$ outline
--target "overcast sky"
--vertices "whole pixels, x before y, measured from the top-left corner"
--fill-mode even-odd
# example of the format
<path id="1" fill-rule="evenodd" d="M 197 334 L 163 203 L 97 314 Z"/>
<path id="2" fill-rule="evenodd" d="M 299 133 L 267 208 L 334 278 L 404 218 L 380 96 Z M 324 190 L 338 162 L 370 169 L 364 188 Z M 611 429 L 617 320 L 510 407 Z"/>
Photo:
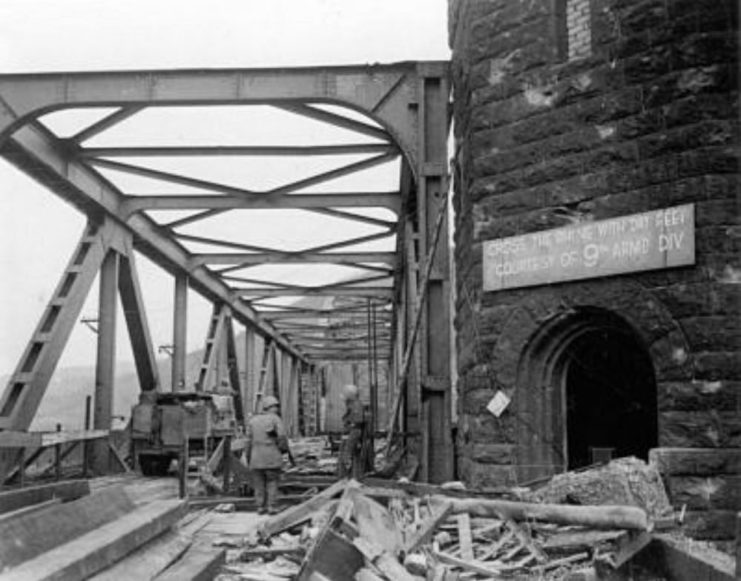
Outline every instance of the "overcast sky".
<path id="1" fill-rule="evenodd" d="M 27 72 L 137 69 L 251 67 L 384 63 L 406 60 L 440 60 L 449 58 L 446 27 L 447 1 L 441 0 L 173 0 L 1 0 L 0 5 L 0 72 Z M 70 255 L 85 223 L 83 216 L 0 159 L 0 185 L 2 192 L 0 267 L 0 302 L 3 312 L 0 328 L 0 375 L 12 372 Z M 155 345 L 171 342 L 172 279 L 144 260 L 139 263 Z M 81 325 L 77 325 L 60 366 L 94 364 L 95 335 Z M 197 297 L 192 297 L 188 341 L 190 350 L 202 345 L 210 307 Z M 98 308 L 95 288 L 82 314 L 95 316 Z M 119 360 L 132 359 L 125 341 L 119 341 Z"/>

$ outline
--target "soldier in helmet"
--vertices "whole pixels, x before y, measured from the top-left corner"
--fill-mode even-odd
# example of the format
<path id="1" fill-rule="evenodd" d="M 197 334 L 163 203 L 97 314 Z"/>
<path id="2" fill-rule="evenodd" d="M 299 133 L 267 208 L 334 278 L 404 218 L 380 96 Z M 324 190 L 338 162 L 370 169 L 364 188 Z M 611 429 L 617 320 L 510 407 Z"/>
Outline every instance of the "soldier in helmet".
<path id="1" fill-rule="evenodd" d="M 277 510 L 275 505 L 278 493 L 278 483 L 282 471 L 283 459 L 282 455 L 290 452 L 283 422 L 278 414 L 279 404 L 277 398 L 269 395 L 262 398 L 262 412 L 251 417 L 247 423 L 246 436 L 246 451 L 249 464 L 253 477 L 253 484 L 259 514 L 274 514 Z"/>
<path id="2" fill-rule="evenodd" d="M 358 387 L 354 385 L 346 385 L 343 389 L 343 396 L 346 406 L 346 410 L 343 416 L 343 425 L 345 433 L 340 449 L 340 453 L 338 465 L 338 473 L 340 477 L 348 476 L 359 478 L 373 469 L 373 443 L 368 409 L 362 403 Z"/>

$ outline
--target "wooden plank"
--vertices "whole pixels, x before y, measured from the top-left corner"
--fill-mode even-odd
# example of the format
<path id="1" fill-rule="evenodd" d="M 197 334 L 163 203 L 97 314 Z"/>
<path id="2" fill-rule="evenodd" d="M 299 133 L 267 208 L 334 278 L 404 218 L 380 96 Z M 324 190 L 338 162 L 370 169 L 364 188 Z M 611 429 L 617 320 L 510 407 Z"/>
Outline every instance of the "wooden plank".
<path id="1" fill-rule="evenodd" d="M 475 560 L 464 560 L 439 551 L 433 551 L 432 554 L 437 560 L 443 563 L 456 566 L 475 573 L 487 576 L 490 579 L 505 579 L 501 575 L 501 570 L 488 563 Z"/>
<path id="2" fill-rule="evenodd" d="M 99 528 L 43 554 L 11 570 L 4 573 L 3 581 L 70 581 L 88 578 L 163 532 L 183 516 L 187 509 L 186 503 L 174 500 L 165 500 L 151 503 Z"/>
<path id="3" fill-rule="evenodd" d="M 290 508 L 270 518 L 263 522 L 258 532 L 260 538 L 265 539 L 301 523 L 309 519 L 313 513 L 322 508 L 325 503 L 337 496 L 348 486 L 349 482 L 347 479 L 342 479 L 303 503 Z"/>
<path id="4" fill-rule="evenodd" d="M 352 490 L 350 497 L 353 503 L 353 510 L 358 532 L 361 537 L 371 539 L 383 549 L 396 556 L 402 548 L 402 539 L 401 532 L 388 511 L 379 503 L 365 496 L 360 489 Z"/>
<path id="5" fill-rule="evenodd" d="M 92 430 L 85 430 L 57 432 L 45 432 L 41 433 L 41 446 L 45 447 L 49 446 L 74 442 L 99 439 L 108 437 L 110 431 L 106 429 L 94 429 Z"/>
<path id="6" fill-rule="evenodd" d="M 121 486 L 115 486 L 68 503 L 54 505 L 33 513 L 0 523 L 0 570 L 5 567 L 12 567 L 39 555 L 129 513 L 134 509 L 134 505 Z"/>
<path id="7" fill-rule="evenodd" d="M 392 555 L 377 544 L 370 540 L 363 537 L 359 537 L 353 540 L 353 544 L 365 558 L 390 579 L 397 581 L 416 581 L 415 577 L 408 573 L 401 563 Z"/>
<path id="8" fill-rule="evenodd" d="M 543 550 L 534 543 L 531 535 L 527 532 L 517 523 L 511 520 L 507 520 L 506 523 L 507 528 L 512 531 L 520 543 L 527 548 L 528 552 L 536 559 L 538 563 L 542 564 L 548 561 L 548 557 Z"/>
<path id="9" fill-rule="evenodd" d="M 474 556 L 470 523 L 470 518 L 467 513 L 463 513 L 456 516 L 460 548 L 462 558 L 468 560 L 473 560 Z"/>
<path id="10" fill-rule="evenodd" d="M 41 433 L 12 430 L 7 430 L 0 432 L 0 448 L 23 448 L 40 447 L 42 442 Z"/>
<path id="11" fill-rule="evenodd" d="M 625 531 L 616 530 L 610 531 L 576 530 L 568 530 L 561 532 L 557 532 L 543 543 L 543 548 L 547 550 L 557 550 L 571 548 L 588 547 L 592 547 L 612 541 L 625 534 Z"/>
<path id="12" fill-rule="evenodd" d="M 209 512 L 200 511 L 195 513 L 191 513 L 181 520 L 173 529 L 166 532 L 91 578 L 90 581 L 118 581 L 122 579 L 134 579 L 138 581 L 149 581 L 162 572 L 185 552 L 192 545 L 195 535 L 208 524 L 212 517 Z"/>
<path id="13" fill-rule="evenodd" d="M 31 487 L 17 489 L 0 492 L 0 514 L 18 509 L 29 505 L 36 504 L 47 501 L 53 498 L 58 498 L 63 501 L 73 500 L 84 496 L 90 494 L 90 486 L 88 480 L 71 480 L 62 482 Z"/>
<path id="14" fill-rule="evenodd" d="M 452 503 L 447 502 L 437 503 L 433 509 L 431 515 L 424 521 L 419 529 L 405 542 L 405 552 L 410 553 L 414 551 L 419 547 L 430 539 L 439 525 L 448 517 L 452 509 Z"/>
<path id="15" fill-rule="evenodd" d="M 226 549 L 218 547 L 214 547 L 204 542 L 200 542 L 191 546 L 184 555 L 154 579 L 158 581 L 210 581 L 215 578 L 226 559 Z"/>
<path id="16" fill-rule="evenodd" d="M 512 495 L 511 488 L 503 487 L 493 487 L 477 490 L 463 490 L 451 488 L 445 488 L 438 485 L 421 482 L 402 482 L 380 478 L 367 477 L 360 480 L 363 485 L 370 488 L 389 489 L 394 489 L 403 491 L 413 496 L 439 495 L 460 498 L 465 498 L 480 497 L 487 498 L 494 494 Z"/>
<path id="17" fill-rule="evenodd" d="M 259 508 L 254 498 L 246 497 L 221 496 L 210 498 L 193 498 L 188 501 L 191 508 L 212 508 L 222 504 L 233 504 L 236 511 L 255 511 Z M 279 495 L 276 502 L 277 506 L 293 506 L 298 504 L 307 500 L 307 496 L 303 495 Z"/>
<path id="18" fill-rule="evenodd" d="M 627 506 L 580 506 L 549 504 L 542 504 L 475 498 L 469 499 L 449 499 L 453 506 L 453 513 L 458 514 L 465 512 L 475 516 L 488 517 L 506 517 L 517 521 L 528 520 L 541 520 L 556 524 L 577 525 L 606 529 L 622 528 L 633 530 L 648 530 L 648 518 L 645 511 L 637 507 Z M 443 500 L 444 496 L 436 499 Z"/>
<path id="19" fill-rule="evenodd" d="M 267 547 L 262 547 L 251 549 L 245 549 L 240 554 L 240 559 L 244 561 L 258 558 L 270 560 L 283 555 L 290 555 L 301 558 L 306 554 L 306 548 L 300 545 L 293 546 Z"/>

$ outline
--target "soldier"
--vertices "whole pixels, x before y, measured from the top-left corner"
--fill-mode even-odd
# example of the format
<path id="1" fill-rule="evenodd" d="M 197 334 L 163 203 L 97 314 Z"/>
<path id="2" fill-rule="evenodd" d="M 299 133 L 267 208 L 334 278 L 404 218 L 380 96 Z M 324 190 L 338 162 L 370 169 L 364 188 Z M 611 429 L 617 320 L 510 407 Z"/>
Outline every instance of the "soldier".
<path id="1" fill-rule="evenodd" d="M 278 483 L 281 474 L 283 462 L 282 454 L 290 452 L 283 422 L 278 414 L 279 404 L 277 398 L 269 395 L 264 397 L 262 402 L 263 412 L 251 417 L 248 422 L 246 433 L 246 452 L 253 478 L 253 484 L 259 514 L 274 514 L 277 510 L 275 505 L 278 493 Z"/>
<path id="2" fill-rule="evenodd" d="M 358 387 L 354 385 L 346 385 L 343 391 L 343 396 L 346 406 L 346 410 L 343 416 L 343 424 L 345 433 L 340 449 L 340 454 L 338 464 L 338 473 L 340 477 L 350 476 L 354 478 L 359 478 L 373 469 L 373 443 L 368 411 L 361 401 Z"/>

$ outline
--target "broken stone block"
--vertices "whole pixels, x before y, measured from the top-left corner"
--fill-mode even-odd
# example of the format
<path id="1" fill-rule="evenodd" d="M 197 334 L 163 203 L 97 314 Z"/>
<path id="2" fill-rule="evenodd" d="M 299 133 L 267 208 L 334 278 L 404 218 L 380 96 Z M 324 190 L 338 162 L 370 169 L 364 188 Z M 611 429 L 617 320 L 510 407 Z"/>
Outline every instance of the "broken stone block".
<path id="1" fill-rule="evenodd" d="M 537 501 L 561 504 L 596 505 L 628 505 L 643 508 L 652 519 L 669 516 L 672 512 L 668 497 L 659 473 L 656 468 L 635 457 L 626 457 L 611 461 L 608 465 L 577 472 L 568 472 L 554 476 L 549 483 L 535 492 L 534 496 Z"/>

